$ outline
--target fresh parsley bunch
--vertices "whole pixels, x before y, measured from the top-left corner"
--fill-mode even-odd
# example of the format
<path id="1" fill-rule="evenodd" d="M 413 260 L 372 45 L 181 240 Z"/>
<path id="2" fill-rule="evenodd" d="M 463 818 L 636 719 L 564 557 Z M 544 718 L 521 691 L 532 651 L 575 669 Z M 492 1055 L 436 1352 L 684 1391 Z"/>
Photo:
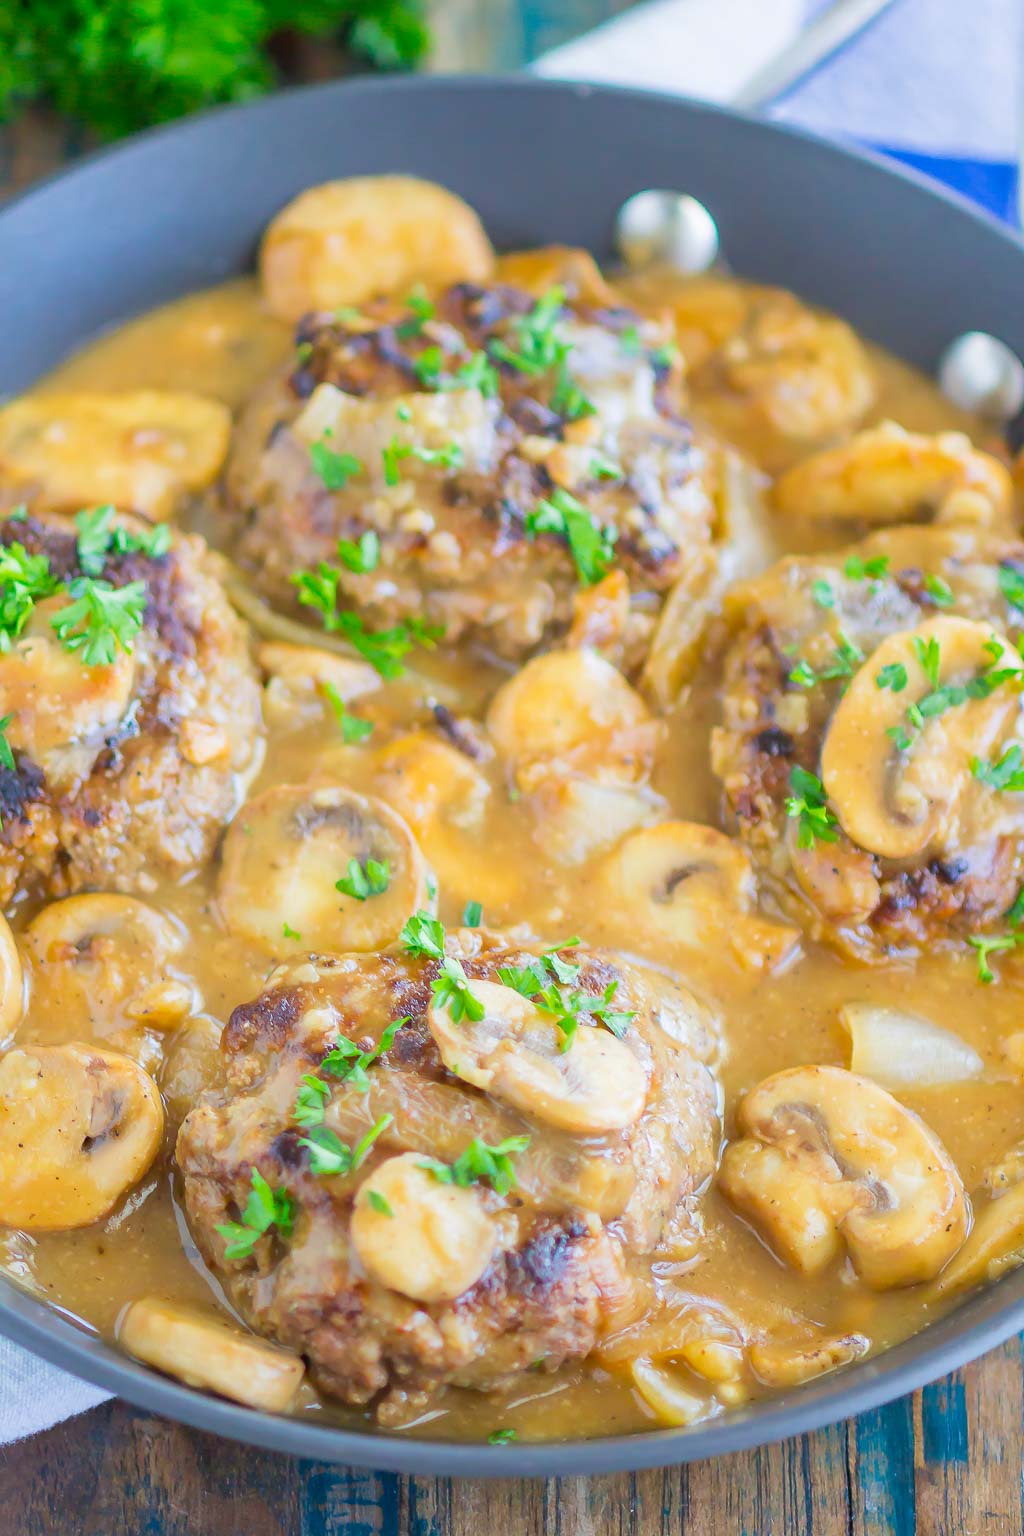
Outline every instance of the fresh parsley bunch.
<path id="1" fill-rule="evenodd" d="M 244 100 L 265 92 L 276 82 L 276 68 L 267 47 L 274 35 L 286 31 L 323 35 L 342 32 L 349 50 L 383 68 L 412 67 L 425 53 L 428 39 L 418 0 L 219 0 L 213 5 L 207 0 L 0 0 L 0 119 L 35 100 L 50 100 L 61 113 L 83 121 L 109 139 L 218 103 Z"/>

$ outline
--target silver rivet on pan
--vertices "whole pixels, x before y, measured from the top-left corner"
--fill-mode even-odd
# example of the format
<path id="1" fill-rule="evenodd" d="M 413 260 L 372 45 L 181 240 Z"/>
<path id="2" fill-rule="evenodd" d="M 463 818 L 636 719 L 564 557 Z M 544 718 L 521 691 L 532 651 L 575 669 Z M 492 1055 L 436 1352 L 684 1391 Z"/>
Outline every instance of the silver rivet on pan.
<path id="1" fill-rule="evenodd" d="M 963 409 L 980 415 L 994 422 L 1007 422 L 1024 409 L 1024 363 L 1007 345 L 989 333 L 974 331 L 961 335 L 950 344 L 939 362 L 938 379 L 941 390 L 951 402 Z"/>
<path id="2" fill-rule="evenodd" d="M 684 274 L 700 274 L 712 266 L 719 252 L 719 232 L 715 221 L 706 207 L 694 197 L 666 189 L 647 189 L 632 196 L 621 206 L 616 219 L 615 234 L 618 251 L 629 268 L 638 268 L 654 264 L 664 264 Z"/>

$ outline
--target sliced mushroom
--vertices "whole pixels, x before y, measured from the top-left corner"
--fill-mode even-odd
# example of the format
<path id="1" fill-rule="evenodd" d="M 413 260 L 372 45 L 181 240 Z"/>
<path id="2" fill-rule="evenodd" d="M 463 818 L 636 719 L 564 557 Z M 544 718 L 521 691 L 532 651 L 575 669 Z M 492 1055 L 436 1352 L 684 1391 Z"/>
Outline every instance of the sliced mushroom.
<path id="1" fill-rule="evenodd" d="M 792 460 L 793 451 L 852 428 L 873 403 L 877 387 L 863 345 L 849 326 L 832 316 L 817 314 L 786 290 L 737 283 L 720 277 L 701 277 L 674 288 L 670 304 L 678 342 L 699 411 L 721 435 L 739 442 L 770 468 Z M 644 304 L 642 279 L 628 289 Z M 663 303 L 657 287 L 645 302 Z"/>
<path id="2" fill-rule="evenodd" d="M 834 711 L 821 754 L 821 778 L 844 831 L 858 847 L 888 858 L 903 859 L 953 844 L 970 810 L 983 800 L 991 815 L 994 796 L 970 771 L 973 757 L 987 758 L 1009 732 L 1020 712 L 1019 690 L 1006 684 L 926 719 L 910 749 L 902 753 L 887 732 L 904 724 L 907 709 L 934 690 L 918 658 L 920 646 L 938 647 L 937 687 L 964 685 L 993 667 L 1024 673 L 1024 664 L 1015 648 L 988 624 L 946 614 L 927 620 L 913 631 L 888 636 L 858 670 Z M 886 667 L 904 667 L 909 682 L 898 692 L 877 683 Z"/>
<path id="3" fill-rule="evenodd" d="M 193 1387 L 213 1391 L 234 1401 L 267 1412 L 286 1412 L 304 1376 L 305 1364 L 299 1356 L 246 1335 L 217 1318 L 180 1304 L 151 1296 L 132 1303 L 120 1317 L 117 1340 L 128 1353 Z"/>
<path id="4" fill-rule="evenodd" d="M 963 1241 L 967 1228 L 966 1199 L 958 1171 L 939 1141 L 923 1122 L 876 1083 L 834 1066 L 808 1066 L 778 1072 L 745 1096 L 736 1115 L 742 1139 L 727 1148 L 719 1175 L 722 1191 L 772 1240 L 778 1240 L 789 1262 L 812 1274 L 831 1258 L 829 1240 L 819 1225 L 824 1215 L 842 1237 L 860 1277 L 877 1290 L 933 1279 Z M 805 1220 L 812 1232 L 805 1242 L 799 1234 Z"/>
<path id="5" fill-rule="evenodd" d="M 428 1015 L 429 1027 L 445 1064 L 460 1079 L 527 1114 L 575 1135 L 595 1135 L 623 1129 L 636 1121 L 644 1110 L 648 1088 L 647 1072 L 627 1045 L 603 1029 L 587 1026 L 578 1027 L 569 1050 L 562 1050 L 564 1037 L 554 1021 L 514 989 L 491 982 L 472 981 L 472 993 L 486 1010 L 480 1021 L 454 1023 L 449 1009 L 432 1004 Z"/>
<path id="6" fill-rule="evenodd" d="M 198 1005 L 193 986 L 168 971 L 183 949 L 183 934 L 168 917 L 135 897 L 98 893 L 70 897 L 45 906 L 28 925 L 23 938 L 32 969 L 33 1020 L 50 1031 L 56 1023 L 64 1039 L 107 1038 L 141 1028 L 173 1029 Z M 115 1043 L 130 1050 L 128 1038 Z"/>
<path id="7" fill-rule="evenodd" d="M 859 1332 L 840 1335 L 822 1334 L 806 1341 L 775 1338 L 750 1344 L 747 1358 L 756 1376 L 767 1386 L 779 1389 L 800 1385 L 809 1380 L 862 1358 L 871 1347 L 871 1340 Z"/>
<path id="8" fill-rule="evenodd" d="M 8 1035 L 18 1023 L 22 1015 L 24 1006 L 24 976 L 17 944 L 9 924 L 4 916 L 0 915 L 0 1037 Z"/>
<path id="9" fill-rule="evenodd" d="M 58 787 L 72 783 L 91 766 L 97 752 L 130 708 L 136 675 L 137 653 L 119 648 L 111 665 L 84 666 L 79 655 L 60 644 L 50 620 L 73 600 L 67 593 L 37 602 L 21 635 L 0 656 L 0 710 L 12 717 L 5 733 L 11 748 L 26 755 L 42 768 L 49 782 Z"/>
<path id="10" fill-rule="evenodd" d="M 387 1159 L 366 1176 L 357 1193 L 351 1221 L 351 1239 L 356 1252 L 372 1281 L 416 1300 L 428 1303 L 454 1300 L 477 1282 L 490 1263 L 497 1241 L 497 1228 L 485 1210 L 479 1189 L 441 1182 L 424 1165 L 425 1159 L 413 1151 Z"/>
<path id="11" fill-rule="evenodd" d="M 486 775 L 465 753 L 422 730 L 397 737 L 374 756 L 374 791 L 408 822 L 442 886 L 454 899 L 477 899 L 491 912 L 509 906 L 522 888 L 522 874 L 508 862 L 496 859 L 484 830 L 492 789 Z"/>
<path id="12" fill-rule="evenodd" d="M 641 935 L 691 951 L 717 955 L 727 945 L 743 967 L 755 970 L 773 969 L 792 955 L 799 942 L 798 930 L 759 917 L 752 909 L 756 898 L 755 880 L 746 852 L 727 836 L 705 825 L 673 820 L 630 835 L 602 861 L 597 878 L 611 922 L 626 934 Z"/>
<path id="13" fill-rule="evenodd" d="M 428 867 L 409 827 L 383 802 L 331 784 L 274 786 L 243 806 L 225 838 L 218 888 L 219 907 L 230 930 L 277 953 L 371 951 L 395 941 L 408 917 L 428 904 Z M 337 882 L 348 877 L 353 859 L 365 872 L 369 862 L 386 867 L 386 887 L 361 899 L 338 891 Z"/>
<path id="14" fill-rule="evenodd" d="M 973 1225 L 969 1236 L 938 1278 L 935 1291 L 947 1296 L 985 1282 L 990 1282 L 1006 1271 L 1018 1267 L 1024 1260 L 1024 1183 L 1018 1183 L 1005 1193 L 983 1205 L 975 1207 Z"/>
<path id="15" fill-rule="evenodd" d="M 94 504 L 111 504 L 161 521 L 170 517 L 182 497 L 211 485 L 224 464 L 232 421 L 225 405 L 193 393 L 139 390 L 121 394 L 41 394 L 24 397 L 0 410 L 0 477 L 26 492 L 38 506 L 66 512 Z"/>
<path id="16" fill-rule="evenodd" d="M 123 1194 L 143 1176 L 157 1153 L 165 1121 L 155 1082 L 128 1056 L 86 1045 L 70 1044 L 61 1046 L 13 1048 L 0 1057 L 0 1223 L 31 1230 L 62 1230 L 89 1225 L 105 1216 Z"/>
<path id="17" fill-rule="evenodd" d="M 379 294 L 402 296 L 418 283 L 440 286 L 462 280 L 479 282 L 487 278 L 493 266 L 494 254 L 478 217 L 465 202 L 437 184 L 398 174 L 353 178 L 325 183 L 302 192 L 269 223 L 258 257 L 261 282 L 270 310 L 284 320 L 295 321 L 307 312 L 361 304 Z"/>
<path id="18" fill-rule="evenodd" d="M 270 723 L 284 726 L 318 718 L 322 714 L 325 699 L 338 698 L 345 704 L 380 689 L 381 676 L 370 664 L 336 655 L 317 646 L 301 646 L 285 642 L 267 641 L 258 647 L 257 660 L 267 676 L 264 692 L 264 711 Z"/>
<path id="19" fill-rule="evenodd" d="M 919 520 L 925 510 L 939 523 L 1011 527 L 1013 516 L 1013 497 L 1010 473 L 997 459 L 975 448 L 965 433 L 947 432 L 932 436 L 908 432 L 891 421 L 857 434 L 847 442 L 801 461 L 778 478 L 774 490 L 775 507 L 785 516 L 819 520 L 858 520 L 877 526 Z"/>
<path id="20" fill-rule="evenodd" d="M 499 689 L 489 707 L 486 724 L 496 750 L 514 771 L 521 788 L 528 791 L 549 773 L 583 776 L 600 783 L 632 785 L 646 781 L 663 730 L 640 697 L 613 666 L 591 649 L 550 651 L 531 660 Z"/>

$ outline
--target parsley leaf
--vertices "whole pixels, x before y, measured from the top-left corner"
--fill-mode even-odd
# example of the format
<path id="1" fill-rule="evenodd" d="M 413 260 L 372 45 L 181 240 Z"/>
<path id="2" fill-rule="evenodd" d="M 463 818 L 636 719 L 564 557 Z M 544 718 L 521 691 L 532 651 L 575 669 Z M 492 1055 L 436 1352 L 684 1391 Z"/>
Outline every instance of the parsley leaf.
<path id="1" fill-rule="evenodd" d="M 306 1127 L 320 1124 L 324 1121 L 325 1105 L 330 1096 L 330 1087 L 319 1078 L 311 1074 L 305 1074 L 303 1078 L 292 1111 L 292 1116 L 297 1124 Z"/>
<path id="2" fill-rule="evenodd" d="M 876 687 L 880 689 L 889 689 L 895 693 L 903 691 L 907 687 L 908 678 L 906 667 L 900 663 L 892 663 L 883 667 L 876 676 Z"/>
<path id="3" fill-rule="evenodd" d="M 482 917 L 482 904 L 478 901 L 468 901 L 465 906 L 463 916 L 463 926 L 474 928 L 479 927 Z M 4 722 L 0 722 L 1 729 Z"/>
<path id="4" fill-rule="evenodd" d="M 491 355 L 512 368 L 532 376 L 543 374 L 563 360 L 565 354 L 564 345 L 558 342 L 556 327 L 565 299 L 565 289 L 557 285 L 544 292 L 528 315 L 514 318 L 510 323 L 509 333 L 515 344 L 510 346 L 503 338 L 492 338 L 487 346 Z"/>
<path id="5" fill-rule="evenodd" d="M 297 589 L 300 604 L 319 612 L 325 631 L 339 634 L 385 678 L 394 679 L 403 676 L 405 669 L 401 661 L 417 644 L 431 649 L 444 634 L 444 626 L 434 626 L 416 618 L 384 630 L 375 631 L 367 628 L 362 618 L 353 611 L 337 609 L 340 571 L 322 561 L 316 570 L 293 573 L 290 580 Z"/>
<path id="6" fill-rule="evenodd" d="M 432 994 L 437 1007 L 448 1009 L 454 1023 L 459 1023 L 465 1017 L 474 1022 L 484 1018 L 485 1006 L 471 990 L 470 982 L 461 963 L 457 958 L 446 956 L 441 962 L 439 974 L 432 983 Z"/>
<path id="7" fill-rule="evenodd" d="M 426 322 L 434 318 L 435 306 L 427 297 L 422 288 L 417 288 L 408 295 L 405 301 L 406 307 L 410 313 L 408 318 L 396 326 L 395 333 L 399 338 L 404 340 L 420 335 Z"/>
<path id="8" fill-rule="evenodd" d="M 596 407 L 575 381 L 569 371 L 567 361 L 568 347 L 559 362 L 555 386 L 550 398 L 550 408 L 566 421 L 573 422 L 596 414 Z"/>
<path id="9" fill-rule="evenodd" d="M 1022 767 L 1022 750 L 1020 745 L 1014 744 L 1007 748 L 997 762 L 991 763 L 974 756 L 970 761 L 971 772 L 980 782 L 997 791 L 1024 792 L 1024 767 Z"/>
<path id="10" fill-rule="evenodd" d="M 817 840 L 832 843 L 838 840 L 839 835 L 837 818 L 828 807 L 824 787 L 820 779 L 798 765 L 794 765 L 791 772 L 791 787 L 794 794 L 785 801 L 785 809 L 787 817 L 798 819 L 797 843 L 800 848 L 812 848 Z"/>
<path id="11" fill-rule="evenodd" d="M 0 718 L 0 766 L 10 770 L 15 770 L 16 765 L 12 749 L 5 734 L 14 717 L 12 712 Z"/>
<path id="12" fill-rule="evenodd" d="M 978 953 L 978 979 L 984 984 L 991 984 L 995 978 L 988 960 L 989 953 L 1011 950 L 1024 942 L 1024 933 L 1002 935 L 969 935 L 968 942 Z"/>
<path id="13" fill-rule="evenodd" d="M 954 595 L 951 588 L 944 578 L 934 573 L 927 573 L 924 579 L 924 587 L 936 606 L 947 607 L 954 603 Z"/>
<path id="14" fill-rule="evenodd" d="M 329 680 L 321 684 L 324 695 L 327 699 L 339 725 L 344 743 L 349 745 L 358 743 L 368 738 L 374 729 L 374 723 L 349 713 L 344 700 L 335 685 Z"/>
<path id="15" fill-rule="evenodd" d="M 477 1182 L 488 1182 L 498 1195 L 506 1195 L 517 1183 L 511 1159 L 528 1148 L 530 1136 L 521 1135 L 509 1137 L 497 1144 L 491 1145 L 476 1137 L 451 1165 L 435 1159 L 423 1159 L 418 1166 L 431 1173 L 439 1182 L 466 1188 Z"/>
<path id="16" fill-rule="evenodd" d="M 429 466 L 436 466 L 446 469 L 457 469 L 462 467 L 464 460 L 463 449 L 455 441 L 434 450 L 420 445 L 403 443 L 394 438 L 381 450 L 385 483 L 392 487 L 398 485 L 400 478 L 399 465 L 401 461 L 411 457 Z"/>
<path id="17" fill-rule="evenodd" d="M 346 875 L 335 882 L 335 888 L 341 893 L 362 902 L 373 896 L 383 894 L 388 888 L 390 881 L 390 869 L 388 860 L 378 861 L 368 857 L 364 867 L 354 856 L 349 861 Z"/>
<path id="18" fill-rule="evenodd" d="M 382 1116 L 352 1149 L 326 1126 L 313 1127 L 309 1137 L 299 1138 L 299 1144 L 307 1148 L 311 1172 L 318 1177 L 345 1175 L 358 1169 L 368 1154 L 374 1142 L 393 1121 L 394 1116 L 389 1113 Z"/>
<path id="19" fill-rule="evenodd" d="M 1008 605 L 1024 613 L 1024 573 L 1012 564 L 1000 564 L 998 571 L 998 581 L 1000 590 Z"/>
<path id="20" fill-rule="evenodd" d="M 131 654 L 135 635 L 141 627 L 146 603 L 146 585 L 140 579 L 117 589 L 108 582 L 90 577 L 73 579 L 67 589 L 72 601 L 50 619 L 50 624 L 64 648 L 77 653 L 85 666 L 112 665 L 119 649 Z"/>
<path id="21" fill-rule="evenodd" d="M 601 581 L 613 564 L 617 530 L 599 524 L 586 507 L 560 486 L 553 490 L 550 498 L 540 501 L 536 509 L 526 515 L 526 536 L 531 539 L 542 533 L 550 533 L 566 538 L 581 583 L 586 587 Z"/>
<path id="22" fill-rule="evenodd" d="M 835 604 L 835 595 L 831 586 L 827 580 L 820 578 L 812 582 L 812 598 L 816 605 L 825 609 L 832 609 Z"/>
<path id="23" fill-rule="evenodd" d="M 287 939 L 298 941 L 301 940 L 301 934 L 296 930 L 285 920 L 282 925 L 282 936 Z"/>
<path id="24" fill-rule="evenodd" d="M 445 959 L 445 930 L 440 920 L 428 913 L 420 910 L 407 920 L 400 933 L 400 939 L 407 953 L 414 957 L 423 956 L 440 960 Z"/>
<path id="25" fill-rule="evenodd" d="M 327 439 L 332 436 L 331 429 L 326 429 L 321 440 L 312 444 L 310 448 L 310 460 L 313 471 L 329 491 L 335 492 L 344 488 L 350 479 L 364 472 L 364 465 L 358 458 L 348 452 L 339 452 L 330 447 Z"/>
<path id="26" fill-rule="evenodd" d="M 380 1192 L 372 1189 L 367 1189 L 366 1194 L 367 1201 L 373 1211 L 390 1218 L 394 1218 L 394 1212 L 387 1200 Z"/>
<path id="27" fill-rule="evenodd" d="M 37 601 L 51 595 L 58 590 L 60 583 L 50 570 L 48 557 L 44 554 L 30 554 L 20 542 L 15 541 L 8 545 L 0 545 L 0 649 L 7 651 L 14 640 L 21 635 Z"/>
<path id="28" fill-rule="evenodd" d="M 848 579 L 857 580 L 868 578 L 874 580 L 879 580 L 887 574 L 889 565 L 889 557 L 885 555 L 864 560 L 861 556 L 853 555 L 846 560 L 844 567 L 844 574 Z"/>
<path id="29" fill-rule="evenodd" d="M 291 1234 L 294 1225 L 295 1211 L 294 1201 L 284 1188 L 273 1190 L 256 1168 L 251 1170 L 251 1192 L 240 1222 L 228 1222 L 217 1226 L 216 1231 L 226 1239 L 224 1257 L 228 1260 L 251 1257 L 256 1241 L 274 1225 L 285 1239 Z"/>
<path id="30" fill-rule="evenodd" d="M 343 565 L 350 571 L 357 574 L 366 574 L 376 569 L 380 556 L 380 547 L 378 534 L 372 529 L 365 530 L 356 543 L 342 538 L 338 540 L 337 550 L 338 556 Z"/>
<path id="31" fill-rule="evenodd" d="M 513 1442 L 517 1436 L 517 1432 L 512 1428 L 500 1428 L 492 1431 L 488 1434 L 487 1443 L 491 1445 L 500 1445 Z"/>

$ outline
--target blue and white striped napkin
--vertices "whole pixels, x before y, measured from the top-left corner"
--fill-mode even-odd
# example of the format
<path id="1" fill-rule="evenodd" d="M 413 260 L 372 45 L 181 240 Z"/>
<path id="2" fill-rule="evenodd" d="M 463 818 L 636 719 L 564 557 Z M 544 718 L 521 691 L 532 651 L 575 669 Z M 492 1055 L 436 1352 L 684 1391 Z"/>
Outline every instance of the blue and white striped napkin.
<path id="1" fill-rule="evenodd" d="M 878 147 L 958 188 L 1004 218 L 1015 219 L 1016 162 L 1024 136 L 1024 9 L 1019 0 L 897 0 L 893 7 L 806 81 L 768 109 L 774 117 Z M 545 75 L 647 86 L 725 102 L 793 38 L 824 0 L 650 0 L 619 19 L 540 59 L 534 68 Z M 108 1396 L 0 1340 L 0 1442 L 25 1437 L 98 1403 Z"/>
<path id="2" fill-rule="evenodd" d="M 1020 0 L 895 0 L 894 5 L 786 96 L 766 109 L 771 117 L 876 147 L 957 188 L 1001 217 L 1017 223 L 1017 165 L 1024 148 L 1024 6 Z M 653 0 L 542 58 L 533 69 L 548 76 L 647 86 L 725 103 L 821 9 L 828 0 Z"/>

